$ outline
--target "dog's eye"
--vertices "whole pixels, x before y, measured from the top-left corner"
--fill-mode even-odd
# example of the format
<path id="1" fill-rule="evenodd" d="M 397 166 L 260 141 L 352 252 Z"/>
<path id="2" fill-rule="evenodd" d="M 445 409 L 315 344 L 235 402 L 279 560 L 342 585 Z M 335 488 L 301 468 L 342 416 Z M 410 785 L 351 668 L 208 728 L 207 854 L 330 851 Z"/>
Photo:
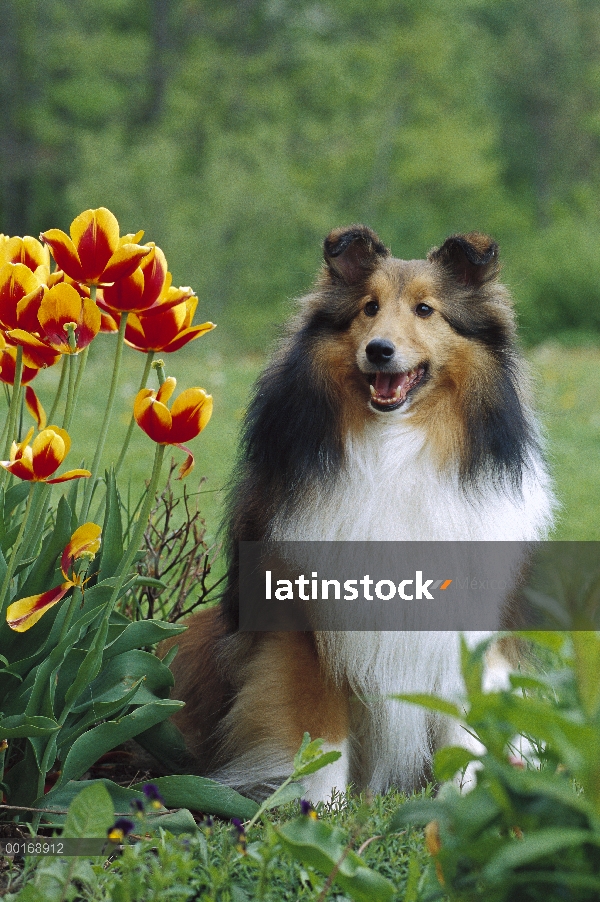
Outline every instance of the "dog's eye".
<path id="1" fill-rule="evenodd" d="M 416 315 L 422 318 L 426 318 L 430 316 L 434 311 L 432 307 L 424 303 L 420 303 L 416 306 L 415 311 Z"/>
<path id="2" fill-rule="evenodd" d="M 368 301 L 364 308 L 364 312 L 366 316 L 372 317 L 376 315 L 379 309 L 379 305 L 377 301 Z"/>

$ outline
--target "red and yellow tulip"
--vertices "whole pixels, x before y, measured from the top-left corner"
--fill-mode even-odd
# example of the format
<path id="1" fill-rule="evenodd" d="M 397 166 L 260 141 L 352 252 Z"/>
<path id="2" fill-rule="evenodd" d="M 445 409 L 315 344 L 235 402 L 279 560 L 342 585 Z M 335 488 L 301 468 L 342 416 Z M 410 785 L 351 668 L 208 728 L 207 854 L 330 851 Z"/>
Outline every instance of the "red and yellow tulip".
<path id="1" fill-rule="evenodd" d="M 197 436 L 204 429 L 211 417 L 213 403 L 212 396 L 206 394 L 204 389 L 195 387 L 184 390 L 177 398 L 170 409 L 166 406 L 176 387 L 176 380 L 172 377 L 168 377 L 156 392 L 143 388 L 136 397 L 134 405 L 134 416 L 137 423 L 151 439 L 159 444 L 172 445 L 184 451 L 187 457 L 179 472 L 179 479 L 187 476 L 194 466 L 194 459 L 190 450 L 182 444 Z"/>
<path id="2" fill-rule="evenodd" d="M 171 277 L 167 270 L 167 262 L 163 251 L 151 243 L 151 250 L 134 272 L 104 289 L 99 303 L 110 313 L 114 311 L 121 312 L 138 312 L 147 310 L 155 305 L 164 289 L 170 286 Z"/>
<path id="3" fill-rule="evenodd" d="M 40 282 L 47 282 L 50 272 L 50 258 L 49 249 L 32 236 L 16 237 L 2 236 L 4 240 L 0 244 L 0 266 L 7 263 L 22 264 L 31 270 L 38 278 Z"/>
<path id="4" fill-rule="evenodd" d="M 40 239 L 50 246 L 57 266 L 73 279 L 88 285 L 109 285 L 117 280 L 129 276 L 139 265 L 141 259 L 150 253 L 151 247 L 137 244 L 144 232 L 120 237 L 120 231 L 117 219 L 107 208 L 87 209 L 72 221 L 70 228 L 70 237 L 64 232 L 58 229 L 52 229 L 40 235 Z"/>
<path id="5" fill-rule="evenodd" d="M 50 289 L 43 298 L 38 313 L 38 318 L 42 333 L 41 338 L 54 349 L 62 354 L 77 354 L 88 345 L 99 332 L 101 324 L 100 310 L 90 298 L 83 296 L 71 285 L 65 282 L 60 282 Z M 73 324 L 74 346 L 70 345 L 67 324 Z"/>
<path id="6" fill-rule="evenodd" d="M 83 557 L 92 558 L 100 547 L 101 527 L 94 523 L 88 522 L 79 527 L 73 534 L 61 557 L 61 570 L 65 581 L 60 585 L 46 592 L 21 599 L 11 604 L 7 609 L 6 617 L 9 627 L 18 632 L 24 632 L 33 626 L 48 610 L 62 599 L 70 588 L 83 585 L 86 581 L 82 576 L 74 572 L 75 561 Z"/>
<path id="7" fill-rule="evenodd" d="M 14 385 L 16 365 L 16 347 L 7 343 L 4 336 L 0 331 L 0 381 L 10 385 Z M 26 365 L 23 369 L 21 380 L 21 384 L 26 384 L 32 381 L 39 372 L 39 368 Z"/>
<path id="8" fill-rule="evenodd" d="M 89 471 L 84 469 L 74 469 L 52 479 L 49 478 L 63 462 L 70 448 L 70 437 L 66 431 L 53 425 L 41 430 L 31 445 L 30 444 L 34 431 L 33 426 L 21 443 L 13 442 L 11 448 L 9 461 L 0 461 L 0 465 L 13 475 L 20 479 L 33 482 L 59 483 L 77 478 L 85 478 L 91 475 Z"/>
<path id="9" fill-rule="evenodd" d="M 169 353 L 176 351 L 188 343 L 215 328 L 211 321 L 195 326 L 191 325 L 199 299 L 191 293 L 191 289 L 176 289 L 170 288 L 159 300 L 153 309 L 143 314 L 130 314 L 125 333 L 125 341 L 130 347 L 143 352 L 157 351 Z M 175 292 L 181 293 L 189 290 L 190 295 L 174 305 L 170 302 Z"/>
<path id="10" fill-rule="evenodd" d="M 8 330 L 18 328 L 34 331 L 38 330 L 37 312 L 46 289 L 45 284 L 25 264 L 9 262 L 0 267 L 0 327 Z"/>

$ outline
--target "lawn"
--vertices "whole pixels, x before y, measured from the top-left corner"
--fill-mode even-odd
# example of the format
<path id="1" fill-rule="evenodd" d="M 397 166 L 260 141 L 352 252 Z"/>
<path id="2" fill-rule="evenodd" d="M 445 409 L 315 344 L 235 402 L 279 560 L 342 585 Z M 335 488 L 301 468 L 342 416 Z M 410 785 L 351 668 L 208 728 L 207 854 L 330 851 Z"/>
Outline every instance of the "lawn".
<path id="1" fill-rule="evenodd" d="M 548 458 L 560 507 L 554 538 L 568 540 L 600 540 L 600 525 L 596 506 L 600 497 L 600 349 L 593 347 L 568 348 L 548 343 L 534 349 L 528 354 L 536 385 L 536 397 L 546 435 Z M 165 355 L 167 373 L 176 377 L 181 388 L 199 384 L 214 396 L 214 415 L 205 432 L 190 444 L 196 456 L 196 468 L 189 480 L 190 487 L 203 476 L 201 506 L 211 537 L 217 532 L 229 475 L 234 461 L 238 432 L 250 389 L 264 362 L 263 357 L 242 352 L 229 345 L 225 336 L 217 330 L 173 355 Z M 73 442 L 69 466 L 77 466 L 82 459 L 90 461 L 95 447 L 96 421 L 102 416 L 111 373 L 114 337 L 102 335 L 92 346 L 86 377 L 72 430 Z M 117 459 L 143 368 L 143 355 L 126 348 L 118 402 L 120 411 L 113 424 L 105 451 L 104 464 L 108 466 Z M 125 474 L 136 496 L 149 474 L 153 453 L 152 441 L 136 427 L 126 464 Z M 35 387 L 48 405 L 59 375 L 54 367 L 38 377 Z M 120 478 L 123 489 L 127 479 Z"/>

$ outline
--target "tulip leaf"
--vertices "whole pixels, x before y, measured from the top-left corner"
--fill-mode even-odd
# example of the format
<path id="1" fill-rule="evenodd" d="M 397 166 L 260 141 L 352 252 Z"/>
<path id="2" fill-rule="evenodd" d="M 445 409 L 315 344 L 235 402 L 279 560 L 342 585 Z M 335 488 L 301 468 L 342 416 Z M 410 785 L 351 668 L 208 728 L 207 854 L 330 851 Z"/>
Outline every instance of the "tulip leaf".
<path id="1" fill-rule="evenodd" d="M 122 697 L 131 687 L 133 683 L 143 678 L 146 690 L 157 692 L 161 690 L 168 691 L 174 684 L 174 678 L 170 670 L 156 656 L 136 648 L 110 659 L 101 672 L 87 687 L 83 699 L 77 701 L 72 710 L 75 713 L 99 702 L 109 702 Z"/>
<path id="2" fill-rule="evenodd" d="M 86 709 L 77 720 L 77 715 L 70 714 L 60 735 L 59 758 L 64 758 L 74 741 L 91 726 L 103 720 L 113 717 L 121 712 L 126 713 L 125 709 L 132 701 L 142 682 L 141 677 L 124 695 L 111 701 L 95 702 Z"/>
<path id="3" fill-rule="evenodd" d="M 306 866 L 328 876 L 337 868 L 333 883 L 339 885 L 355 902 L 387 902 L 395 896 L 395 889 L 392 883 L 381 875 L 365 866 L 363 860 L 354 852 L 347 849 L 347 839 L 343 831 L 308 817 L 301 817 L 274 830 L 281 845 L 294 857 Z"/>
<path id="4" fill-rule="evenodd" d="M 48 736 L 60 728 L 58 723 L 53 719 L 41 716 L 30 716 L 23 714 L 13 715 L 0 719 L 0 739 L 18 738 L 40 736 Z"/>
<path id="5" fill-rule="evenodd" d="M 123 536 L 119 497 L 114 470 L 112 469 L 106 473 L 106 508 L 102 536 L 102 546 L 98 579 L 100 581 L 114 576 L 123 557 L 124 552 L 123 545 Z"/>
<path id="6" fill-rule="evenodd" d="M 7 490 L 4 496 L 3 508 L 4 512 L 4 522 L 8 522 L 10 515 L 17 506 L 27 499 L 30 489 L 30 484 L 27 482 L 19 482 Z"/>
<path id="7" fill-rule="evenodd" d="M 138 649 L 143 646 L 153 645 L 169 637 L 185 631 L 187 627 L 181 625 L 152 620 L 130 622 L 122 632 L 106 649 L 105 660 L 132 649 Z"/>
<path id="8" fill-rule="evenodd" d="M 71 510 L 64 496 L 59 501 L 56 513 L 56 519 L 53 532 L 44 541 L 39 555 L 23 586 L 20 588 L 19 597 L 25 597 L 43 592 L 50 586 L 57 584 L 60 580 L 55 578 L 56 561 L 71 538 Z"/>
<path id="9" fill-rule="evenodd" d="M 258 810 L 258 804 L 226 786 L 208 778 L 191 775 L 172 775 L 153 780 L 167 807 L 176 808 L 188 808 L 193 810 L 217 815 L 226 818 L 237 817 L 244 820 L 252 817 Z M 141 789 L 143 784 L 136 784 L 132 788 Z"/>
<path id="10" fill-rule="evenodd" d="M 169 768 L 170 772 L 186 774 L 193 770 L 196 763 L 187 748 L 182 734 L 171 720 L 165 720 L 135 737 L 135 741 L 156 758 L 158 762 Z"/>
<path id="11" fill-rule="evenodd" d="M 86 732 L 75 741 L 65 759 L 59 785 L 81 776 L 101 755 L 172 715 L 184 705 L 180 702 L 163 700 L 158 700 L 152 703 L 139 707 L 119 720 L 106 722 Z"/>
<path id="12" fill-rule="evenodd" d="M 94 640 L 79 668 L 75 679 L 67 691 L 64 700 L 64 706 L 61 716 L 63 722 L 72 705 L 79 696 L 97 676 L 102 665 L 102 661 L 108 628 L 108 619 L 104 618 L 98 630 L 94 632 Z"/>

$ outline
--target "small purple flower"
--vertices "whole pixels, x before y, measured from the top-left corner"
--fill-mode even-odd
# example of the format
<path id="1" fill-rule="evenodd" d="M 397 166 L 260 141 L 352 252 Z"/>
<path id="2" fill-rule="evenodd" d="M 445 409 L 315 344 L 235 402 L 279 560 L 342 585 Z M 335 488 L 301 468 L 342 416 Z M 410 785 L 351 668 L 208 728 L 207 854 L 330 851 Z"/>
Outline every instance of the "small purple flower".
<path id="1" fill-rule="evenodd" d="M 234 828 L 234 839 L 236 842 L 236 849 L 240 854 L 245 855 L 247 848 L 247 840 L 245 830 L 242 821 L 237 818 L 232 818 L 231 822 Z"/>
<path id="2" fill-rule="evenodd" d="M 231 822 L 234 827 L 239 834 L 245 832 L 244 829 L 242 821 L 239 819 L 235 817 L 231 819 Z"/>
<path id="3" fill-rule="evenodd" d="M 142 814 L 145 809 L 144 803 L 141 799 L 135 798 L 130 802 L 130 806 L 136 814 Z"/>
<path id="4" fill-rule="evenodd" d="M 147 799 L 150 803 L 152 807 L 157 809 L 164 806 L 164 800 L 155 784 L 151 783 L 146 783 L 142 788 L 142 790 Z"/>
<path id="5" fill-rule="evenodd" d="M 122 842 L 124 838 L 134 830 L 135 826 L 134 822 L 128 818 L 118 818 L 112 827 L 107 831 L 107 835 L 110 841 L 115 842 Z"/>
<path id="6" fill-rule="evenodd" d="M 300 806 L 301 814 L 309 817 L 313 819 L 317 819 L 317 814 L 309 800 L 304 799 L 300 799 Z"/>

